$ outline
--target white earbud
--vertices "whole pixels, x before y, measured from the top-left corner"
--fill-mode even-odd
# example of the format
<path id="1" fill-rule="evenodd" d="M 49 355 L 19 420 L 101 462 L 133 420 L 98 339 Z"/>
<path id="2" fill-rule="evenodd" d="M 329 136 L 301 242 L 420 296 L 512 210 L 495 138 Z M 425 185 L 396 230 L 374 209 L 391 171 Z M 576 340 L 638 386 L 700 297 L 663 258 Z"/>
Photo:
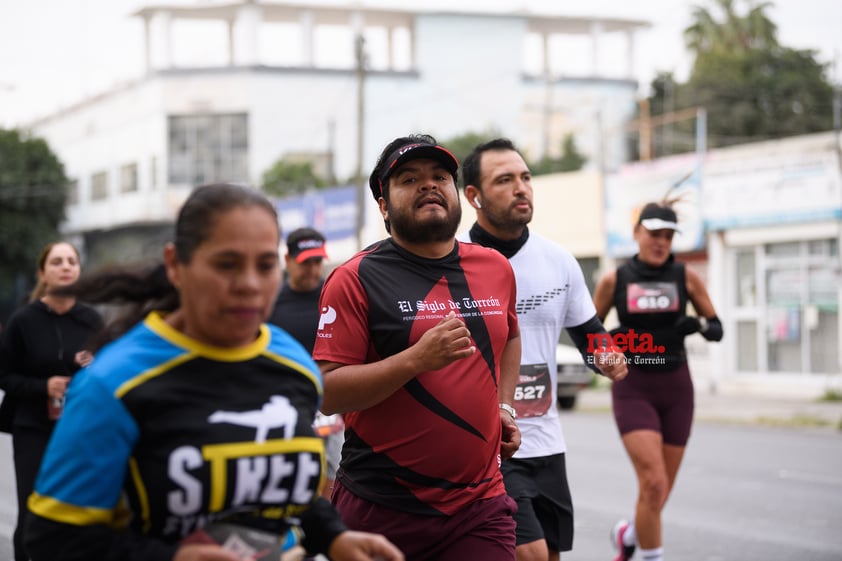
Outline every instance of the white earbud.
<path id="1" fill-rule="evenodd" d="M 473 199 L 473 201 L 475 204 L 477 208 L 481 208 L 481 204 L 477 196 L 476 195 Z"/>

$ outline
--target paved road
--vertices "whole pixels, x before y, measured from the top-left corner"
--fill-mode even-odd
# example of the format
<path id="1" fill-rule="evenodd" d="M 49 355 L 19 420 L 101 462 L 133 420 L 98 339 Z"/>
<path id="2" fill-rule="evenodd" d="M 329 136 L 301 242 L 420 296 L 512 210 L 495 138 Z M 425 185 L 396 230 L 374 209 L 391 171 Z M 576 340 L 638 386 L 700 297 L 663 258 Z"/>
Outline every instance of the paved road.
<path id="1" fill-rule="evenodd" d="M 834 428 L 793 428 L 731 423 L 704 418 L 696 423 L 677 486 L 665 512 L 665 538 L 668 561 L 842 561 L 842 432 Z M 608 529 L 618 518 L 630 515 L 635 493 L 634 477 L 608 412 L 584 400 L 582 410 L 561 413 L 569 448 L 568 464 L 576 511 L 576 535 L 574 551 L 563 555 L 563 561 L 607 561 L 613 558 L 607 537 Z M 11 560 L 10 536 L 16 511 L 10 441 L 7 434 L 0 434 L 0 561 Z"/>
<path id="2" fill-rule="evenodd" d="M 842 561 L 842 432 L 829 428 L 798 429 L 702 421 L 696 423 L 675 490 L 665 510 L 664 523 L 665 554 L 670 561 Z M 576 536 L 573 552 L 563 555 L 563 561 L 606 561 L 612 558 L 607 532 L 617 519 L 630 516 L 635 498 L 634 475 L 609 415 L 605 413 L 578 411 L 561 415 L 569 447 L 568 464 L 576 514 Z"/>
<path id="3" fill-rule="evenodd" d="M 0 432 L 0 561 L 12 560 L 11 537 L 17 512 L 14 472 L 12 464 L 12 451 L 10 434 Z"/>

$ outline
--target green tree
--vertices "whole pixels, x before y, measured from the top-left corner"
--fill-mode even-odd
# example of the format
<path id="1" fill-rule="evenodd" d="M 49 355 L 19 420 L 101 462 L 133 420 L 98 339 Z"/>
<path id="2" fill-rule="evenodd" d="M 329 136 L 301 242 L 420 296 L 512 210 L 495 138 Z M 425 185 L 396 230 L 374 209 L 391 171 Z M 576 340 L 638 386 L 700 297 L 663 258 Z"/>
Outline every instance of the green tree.
<path id="1" fill-rule="evenodd" d="M 68 181 L 62 164 L 43 139 L 31 137 L 18 130 L 0 129 L 0 305 L 15 297 L 12 293 L 22 277 L 30 281 L 33 274 L 38 253 L 43 246 L 59 237 L 58 227 L 64 217 Z"/>
<path id="2" fill-rule="evenodd" d="M 498 130 L 494 129 L 488 129 L 481 132 L 468 132 L 440 142 L 457 157 L 458 162 L 462 162 L 476 146 L 502 136 Z"/>
<path id="3" fill-rule="evenodd" d="M 689 80 L 683 84 L 675 83 L 671 74 L 661 74 L 652 82 L 652 94 L 649 100 L 653 116 L 698 106 L 707 110 L 708 144 L 713 147 L 802 134 L 831 129 L 833 89 L 826 76 L 827 67 L 817 61 L 815 51 L 791 49 L 778 43 L 776 24 L 765 13 L 772 4 L 768 2 L 755 3 L 751 0 L 713 0 L 706 6 L 695 6 L 691 24 L 684 32 L 685 43 L 695 57 Z M 653 131 L 656 156 L 693 150 L 695 122 L 690 118 Z"/>
<path id="4" fill-rule="evenodd" d="M 676 121 L 671 121 L 654 130 L 652 136 L 652 149 L 654 157 L 695 151 L 696 145 L 696 116 L 687 116 L 684 120 Z M 678 83 L 671 72 L 660 72 L 651 83 L 650 111 L 651 115 L 674 114 L 675 111 L 696 106 L 687 98 L 689 90 L 684 84 Z M 630 152 L 639 158 L 639 131 L 634 133 L 629 146 Z"/>
<path id="5" fill-rule="evenodd" d="M 478 145 L 503 136 L 495 129 L 491 128 L 481 132 L 467 132 L 462 134 L 445 140 L 436 139 L 449 150 L 450 150 L 461 164 L 471 151 Z M 461 180 L 461 172 L 460 174 L 460 182 Z"/>
<path id="6" fill-rule="evenodd" d="M 560 158 L 556 158 L 544 157 L 536 163 L 530 166 L 533 175 L 539 175 L 562 172 L 575 171 L 581 169 L 588 159 L 579 151 L 576 145 L 574 136 L 571 134 L 566 134 L 562 142 L 562 154 Z"/>
<path id="7" fill-rule="evenodd" d="M 281 197 L 291 195 L 303 193 L 308 190 L 326 187 L 326 181 L 314 173 L 312 162 L 292 162 L 284 159 L 280 159 L 262 175 L 262 189 L 269 194 Z"/>
<path id="8" fill-rule="evenodd" d="M 824 76 L 825 68 L 815 61 L 814 52 L 778 47 L 771 50 L 752 49 L 724 55 L 703 55 L 697 59 L 683 99 L 690 106 L 701 106 L 707 108 L 709 141 L 714 147 L 770 138 L 778 138 L 832 129 L 832 105 L 833 89 Z"/>
<path id="9" fill-rule="evenodd" d="M 585 156 L 580 153 L 576 145 L 573 135 L 566 135 L 562 143 L 562 156 L 558 158 L 545 158 L 537 162 L 527 162 L 533 175 L 579 170 L 587 160 Z M 464 161 L 468 154 L 478 145 L 503 136 L 499 131 L 492 127 L 482 132 L 469 132 L 441 141 L 457 158 L 460 163 Z"/>
<path id="10" fill-rule="evenodd" d="M 735 0 L 713 0 L 724 17 L 720 20 L 705 6 L 695 6 L 692 17 L 692 23 L 684 32 L 685 42 L 688 48 L 697 56 L 708 53 L 720 54 L 755 49 L 770 49 L 778 46 L 777 25 L 766 16 L 766 10 L 772 6 L 772 2 L 762 2 L 757 4 L 751 0 L 742 0 L 749 7 L 745 16 L 738 15 Z"/>
<path id="11" fill-rule="evenodd" d="M 559 161 L 559 171 L 563 172 L 580 170 L 588 160 L 577 148 L 574 137 L 571 133 L 565 136 L 562 145 L 562 155 Z"/>

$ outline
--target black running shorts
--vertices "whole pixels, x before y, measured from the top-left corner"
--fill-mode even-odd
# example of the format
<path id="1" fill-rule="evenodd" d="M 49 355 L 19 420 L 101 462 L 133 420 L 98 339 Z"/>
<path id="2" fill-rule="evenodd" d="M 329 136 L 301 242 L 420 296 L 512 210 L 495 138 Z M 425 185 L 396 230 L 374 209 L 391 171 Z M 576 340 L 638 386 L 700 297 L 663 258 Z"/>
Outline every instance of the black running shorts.
<path id="1" fill-rule="evenodd" d="M 517 525 L 516 542 L 517 546 L 545 539 L 550 550 L 563 552 L 572 550 L 573 536 L 573 507 L 567 479 L 565 457 L 563 453 L 544 457 L 506 460 L 502 464 L 502 471 L 507 492 L 515 501 L 518 507 L 515 519 Z"/>

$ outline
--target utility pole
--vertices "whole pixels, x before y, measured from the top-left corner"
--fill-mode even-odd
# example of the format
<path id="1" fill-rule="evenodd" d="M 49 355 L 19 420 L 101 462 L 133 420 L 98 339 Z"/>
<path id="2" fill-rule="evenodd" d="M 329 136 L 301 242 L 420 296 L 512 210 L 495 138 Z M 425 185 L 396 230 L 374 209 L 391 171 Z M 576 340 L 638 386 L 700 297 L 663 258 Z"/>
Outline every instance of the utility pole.
<path id="1" fill-rule="evenodd" d="M 365 68 L 366 62 L 364 38 L 360 31 L 356 36 L 355 41 L 356 70 L 357 80 L 357 164 L 355 176 L 355 181 L 357 189 L 357 209 L 356 240 L 357 250 L 361 250 L 363 246 L 363 232 L 365 224 L 365 218 L 366 186 L 363 175 L 364 146 L 365 102 L 365 81 L 366 73 Z"/>
<path id="2" fill-rule="evenodd" d="M 837 50 L 834 62 L 834 74 L 836 74 L 836 83 L 833 88 L 832 112 L 833 118 L 834 142 L 834 150 L 836 154 L 838 170 L 840 175 L 840 181 L 842 181 L 842 83 L 837 72 L 839 61 L 839 53 Z M 842 243 L 842 215 L 837 220 L 837 244 Z M 842 251 L 837 250 L 837 265 L 842 272 Z M 842 351 L 837 356 L 837 365 L 842 371 Z M 842 199 L 840 199 L 840 213 L 842 213 Z M 840 297 L 842 299 L 842 290 L 839 291 Z M 840 195 L 842 195 L 842 186 L 840 186 Z"/>
<path id="3" fill-rule="evenodd" d="M 838 70 L 839 66 L 839 51 L 836 51 L 833 64 L 836 83 L 833 88 L 832 112 L 833 118 L 833 129 L 835 133 L 835 148 L 840 174 L 842 174 L 842 78 L 840 78 Z M 842 353 L 840 353 L 840 364 L 842 364 Z M 840 262 L 842 262 L 842 252 L 840 252 Z M 840 219 L 840 226 L 842 229 L 842 219 Z"/>
<path id="4" fill-rule="evenodd" d="M 641 161 L 648 161 L 652 159 L 652 126 L 650 116 L 650 106 L 648 98 L 641 98 L 639 101 L 639 110 L 640 114 L 639 125 L 639 156 Z"/>
<path id="5" fill-rule="evenodd" d="M 670 123 L 692 119 L 698 119 L 701 108 L 697 107 L 692 107 L 654 116 L 650 116 L 648 100 L 642 98 L 639 102 L 640 110 L 640 119 L 629 121 L 622 130 L 629 131 L 637 131 L 639 135 L 639 148 L 641 161 L 646 161 L 652 159 L 652 132 L 655 127 L 660 127 Z"/>
<path id="6" fill-rule="evenodd" d="M 664 113 L 669 114 L 674 112 L 675 106 L 674 85 L 673 74 L 672 71 L 664 82 L 664 99 L 663 101 Z M 666 155 L 672 152 L 673 146 L 673 122 L 665 123 L 664 129 L 662 146 L 660 152 L 661 154 Z"/>
<path id="7" fill-rule="evenodd" d="M 837 161 L 841 175 L 842 173 L 842 85 L 836 85 L 834 88 L 834 95 L 832 107 L 833 109 L 833 129 L 835 133 L 835 149 L 837 156 Z"/>
<path id="8" fill-rule="evenodd" d="M 551 67 L 549 57 L 549 48 L 547 36 L 543 36 L 543 73 L 545 94 L 542 119 L 543 135 L 542 158 L 549 160 L 550 154 L 551 121 L 554 113 L 553 104 L 553 87 L 551 75 Z"/>
<path id="9" fill-rule="evenodd" d="M 335 186 L 337 182 L 335 170 L 335 120 L 332 116 L 328 121 L 327 126 L 328 137 L 327 144 L 327 153 L 326 172 L 328 183 Z"/>
<path id="10" fill-rule="evenodd" d="M 550 82 L 549 76 L 545 76 L 545 101 L 543 111 L 542 128 L 543 126 L 542 151 L 542 157 L 548 160 L 550 157 L 550 150 L 551 122 L 554 111 L 552 105 L 553 99 L 552 90 L 552 86 Z"/>

